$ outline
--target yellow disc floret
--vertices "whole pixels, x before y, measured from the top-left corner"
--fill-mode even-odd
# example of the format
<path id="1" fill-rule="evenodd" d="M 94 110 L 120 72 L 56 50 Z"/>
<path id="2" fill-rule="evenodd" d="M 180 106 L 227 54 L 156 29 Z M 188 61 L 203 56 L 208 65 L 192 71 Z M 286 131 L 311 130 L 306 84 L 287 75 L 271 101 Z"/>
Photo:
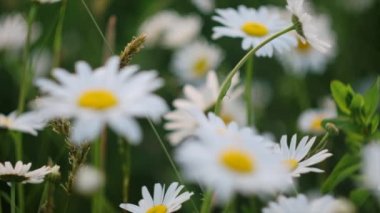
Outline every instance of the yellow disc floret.
<path id="1" fill-rule="evenodd" d="M 243 151 L 239 150 L 233 150 L 227 150 L 222 153 L 220 157 L 221 163 L 230 170 L 239 173 L 250 173 L 254 171 L 255 167 L 254 163 L 254 159 L 247 153 Z"/>
<path id="2" fill-rule="evenodd" d="M 198 59 L 194 64 L 193 69 L 194 74 L 198 77 L 200 77 L 204 76 L 206 72 L 207 72 L 209 68 L 209 64 L 206 58 L 202 58 Z"/>
<path id="3" fill-rule="evenodd" d="M 98 89 L 94 90 L 89 90 L 82 93 L 78 100 L 78 105 L 82 107 L 91 109 L 96 110 L 104 110 L 115 106 L 118 102 L 117 98 L 111 91 L 102 89 Z"/>
<path id="4" fill-rule="evenodd" d="M 261 37 L 266 36 L 269 32 L 268 28 L 265 25 L 258 22 L 246 22 L 246 23 L 242 25 L 241 30 L 245 32 L 248 35 L 256 37 Z"/>
<path id="5" fill-rule="evenodd" d="M 293 171 L 298 167 L 299 163 L 297 160 L 293 159 L 288 159 L 284 161 L 284 162 L 290 171 Z"/>
<path id="6" fill-rule="evenodd" d="M 167 207 L 164 205 L 157 205 L 152 207 L 145 213 L 167 213 L 168 211 Z"/>

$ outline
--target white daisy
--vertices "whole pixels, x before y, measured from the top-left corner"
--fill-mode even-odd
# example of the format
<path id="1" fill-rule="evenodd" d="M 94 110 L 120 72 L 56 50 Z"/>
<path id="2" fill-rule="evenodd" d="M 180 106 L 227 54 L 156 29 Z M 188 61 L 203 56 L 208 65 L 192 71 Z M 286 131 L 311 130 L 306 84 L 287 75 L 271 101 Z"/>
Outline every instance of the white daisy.
<path id="1" fill-rule="evenodd" d="M 95 192 L 99 189 L 104 185 L 105 179 L 104 174 L 96 168 L 92 166 L 88 165 L 82 165 L 78 170 L 75 175 L 73 186 L 76 192 L 81 193 L 79 194 L 89 195 Z"/>
<path id="2" fill-rule="evenodd" d="M 276 202 L 270 202 L 268 206 L 262 210 L 262 213 L 321 213 L 319 212 L 328 213 L 354 213 L 355 209 L 352 204 L 345 200 L 335 198 L 329 195 L 324 196 L 312 199 L 307 198 L 304 194 L 300 194 L 296 197 L 287 198 L 281 195 Z"/>
<path id="3" fill-rule="evenodd" d="M 287 0 L 287 9 L 292 13 L 293 17 L 292 16 L 293 21 L 300 25 L 297 28 L 297 32 L 299 36 L 303 43 L 307 43 L 317 50 L 323 53 L 327 52 L 331 45 L 329 40 L 326 40 L 318 27 L 319 27 L 313 17 L 308 12 L 309 8 L 304 4 L 304 0 Z"/>
<path id="4" fill-rule="evenodd" d="M 192 0 L 192 3 L 203 13 L 207 14 L 209 13 L 214 9 L 215 5 L 215 0 Z"/>
<path id="5" fill-rule="evenodd" d="M 187 82 L 196 82 L 204 79 L 208 71 L 215 70 L 220 63 L 222 59 L 222 50 L 218 47 L 214 45 L 210 44 L 204 40 L 199 41 L 195 41 L 176 51 L 174 54 L 171 64 L 172 69 L 182 81 Z"/>
<path id="6" fill-rule="evenodd" d="M 138 66 L 127 66 L 119 71 L 119 57 L 110 57 L 105 66 L 92 71 L 91 67 L 86 62 L 80 62 L 76 63 L 76 73 L 72 74 L 65 70 L 61 69 L 54 70 L 53 75 L 59 83 L 46 79 L 38 79 L 36 82 L 39 87 L 46 94 L 36 101 L 35 106 L 39 111 L 43 112 L 46 117 L 51 119 L 56 118 L 74 119 L 71 134 L 72 141 L 76 143 L 87 142 L 94 140 L 99 134 L 106 123 L 114 130 L 126 138 L 132 143 L 137 143 L 141 141 L 142 134 L 139 125 L 136 121 L 136 118 L 149 117 L 156 121 L 160 119 L 161 115 L 167 111 L 167 106 L 164 99 L 152 93 L 163 85 L 163 81 L 157 77 L 157 71 L 142 71 L 138 72 Z"/>
<path id="7" fill-rule="evenodd" d="M 324 72 L 327 64 L 335 57 L 336 53 L 336 45 L 335 36 L 332 30 L 328 17 L 323 15 L 319 15 L 314 18 L 313 23 L 319 30 L 319 36 L 330 44 L 330 48 L 323 53 L 312 47 L 308 41 L 304 42 L 300 39 L 298 39 L 298 45 L 289 52 L 282 54 L 276 54 L 282 63 L 286 68 L 285 70 L 289 72 L 300 76 L 304 76 L 308 72 L 320 74 Z M 292 35 L 297 36 L 294 32 Z"/>
<path id="8" fill-rule="evenodd" d="M 30 170 L 32 163 L 24 164 L 20 161 L 17 162 L 13 168 L 12 164 L 8 161 L 7 161 L 3 163 L 0 163 L 0 180 L 2 180 L 8 182 L 13 182 L 30 183 L 35 184 L 40 183 L 44 181 L 45 176 L 52 172 L 52 168 L 48 166 L 42 166 L 41 168 L 34 170 L 30 171 Z"/>
<path id="9" fill-rule="evenodd" d="M 363 150 L 362 156 L 363 160 L 362 171 L 364 178 L 364 183 L 367 187 L 375 192 L 379 197 L 380 199 L 380 145 L 379 141 L 374 141 L 368 145 L 367 144 Z"/>
<path id="10" fill-rule="evenodd" d="M 0 50 L 7 50 L 16 51 L 21 49 L 25 45 L 28 28 L 27 26 L 27 22 L 21 14 L 13 14 L 0 17 Z M 40 33 L 40 28 L 38 24 L 34 24 L 32 27 L 31 41 L 34 42 L 38 37 Z"/>
<path id="11" fill-rule="evenodd" d="M 176 99 L 173 103 L 175 110 L 166 114 L 164 117 L 167 121 L 165 125 L 165 129 L 172 131 L 168 137 L 170 142 L 175 145 L 193 134 L 197 126 L 197 120 L 191 115 L 190 111 L 196 110 L 206 112 L 212 109 L 217 99 L 220 87 L 215 71 L 210 71 L 207 75 L 205 86 L 203 85 L 196 87 L 186 84 L 183 90 L 185 98 L 180 99 Z M 241 96 L 243 89 L 237 86 L 238 80 L 238 76 L 235 76 L 226 97 L 222 103 L 222 109 L 221 116 L 227 124 L 232 121 L 235 121 L 242 125 L 246 124 L 246 119 L 243 100 L 241 100 Z"/>
<path id="12" fill-rule="evenodd" d="M 226 126 L 222 119 L 217 117 L 210 113 L 208 119 L 204 118 L 200 123 L 196 132 L 196 136 L 184 142 L 176 151 L 175 157 L 182 168 L 185 176 L 189 180 L 197 182 L 213 191 L 215 196 L 215 199 L 221 203 L 227 202 L 234 194 L 239 193 L 245 195 L 273 193 L 287 189 L 290 183 L 290 177 L 279 157 L 276 153 L 270 152 L 266 145 L 266 139 L 260 136 L 254 135 L 252 130 L 248 128 L 239 128 L 237 124 L 233 122 Z"/>
<path id="13" fill-rule="evenodd" d="M 303 132 L 307 133 L 318 134 L 319 135 L 324 133 L 325 131 L 322 125 L 322 120 L 327 119 L 335 118 L 337 115 L 335 104 L 331 99 L 325 100 L 328 102 L 326 102 L 324 107 L 317 109 L 309 109 L 303 112 L 302 113 L 299 117 L 298 122 L 298 128 Z"/>
<path id="14" fill-rule="evenodd" d="M 41 4 L 50 4 L 59 2 L 62 0 L 31 0 L 37 2 Z"/>
<path id="15" fill-rule="evenodd" d="M 235 10 L 231 8 L 223 9 L 216 9 L 217 15 L 212 19 L 225 26 L 214 27 L 212 38 L 217 39 L 224 36 L 236 38 L 237 37 L 243 39 L 242 44 L 242 48 L 245 50 L 256 46 L 269 37 L 291 25 L 291 23 L 282 19 L 278 13 L 276 13 L 272 10 L 265 7 L 261 7 L 257 9 L 249 8 L 241 5 Z M 296 38 L 288 34 L 285 34 L 269 43 L 256 52 L 256 56 L 262 56 L 271 57 L 274 51 L 281 53 L 289 50 L 297 44 Z"/>
<path id="16" fill-rule="evenodd" d="M 139 200 L 139 205 L 136 205 L 128 203 L 124 204 L 124 203 L 120 204 L 120 208 L 128 211 L 134 213 L 170 213 L 178 211 L 182 207 L 182 203 L 186 202 L 194 194 L 191 192 L 184 192 L 180 194 L 181 190 L 185 187 L 182 185 L 180 185 L 176 182 L 170 184 L 167 190 L 165 192 L 165 186 L 157 183 L 154 186 L 154 191 L 153 196 L 151 196 L 146 186 L 142 186 L 142 193 L 143 199 Z"/>
<path id="17" fill-rule="evenodd" d="M 39 130 L 43 129 L 46 123 L 41 113 L 33 112 L 29 112 L 18 115 L 17 114 L 16 112 L 11 112 L 8 116 L 1 114 L 0 115 L 0 128 L 5 128 L 11 130 L 19 131 L 21 132 L 28 133 L 35 136 L 37 135 L 37 130 Z"/>
<path id="18" fill-rule="evenodd" d="M 187 44 L 192 41 L 197 37 L 200 31 L 201 27 L 201 20 L 197 15 L 180 16 L 177 12 L 173 11 L 163 11 L 149 18 L 143 23 L 139 29 L 140 33 L 145 33 L 148 35 L 146 43 L 147 46 L 152 46 L 158 44 L 168 48 L 177 48 Z"/>
<path id="19" fill-rule="evenodd" d="M 290 145 L 288 145 L 287 136 L 283 135 L 280 141 L 280 146 L 277 147 L 275 152 L 279 152 L 282 156 L 282 160 L 284 164 L 288 167 L 288 169 L 293 177 L 300 177 L 300 175 L 311 172 L 315 172 L 320 173 L 325 171 L 311 166 L 321 162 L 332 155 L 327 149 L 322 150 L 306 159 L 315 141 L 316 137 L 312 137 L 310 141 L 308 136 L 303 137 L 297 145 L 297 136 L 298 135 L 294 134 L 291 139 Z"/>

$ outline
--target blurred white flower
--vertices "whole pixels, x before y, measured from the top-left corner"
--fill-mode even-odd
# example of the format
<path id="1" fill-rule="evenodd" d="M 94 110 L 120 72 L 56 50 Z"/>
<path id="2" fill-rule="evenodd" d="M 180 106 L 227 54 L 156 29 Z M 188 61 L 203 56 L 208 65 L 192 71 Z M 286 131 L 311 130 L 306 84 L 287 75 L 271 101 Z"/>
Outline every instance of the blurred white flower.
<path id="1" fill-rule="evenodd" d="M 315 19 L 310 15 L 308 4 L 304 4 L 304 0 L 287 0 L 287 8 L 291 13 L 293 15 L 292 20 L 296 20 L 297 24 L 301 24 L 297 28 L 297 32 L 301 40 L 304 44 L 308 44 L 315 49 L 323 53 L 328 52 L 328 49 L 331 48 L 330 40 L 326 39 L 316 23 Z"/>
<path id="2" fill-rule="evenodd" d="M 369 9 L 374 5 L 375 1 L 373 0 L 338 0 L 341 6 L 342 7 L 351 12 L 358 13 L 363 12 Z"/>
<path id="3" fill-rule="evenodd" d="M 175 158 L 182 168 L 185 176 L 189 180 L 197 182 L 213 191 L 216 201 L 222 203 L 226 203 L 234 194 L 239 193 L 243 195 L 264 194 L 270 194 L 288 189 L 290 182 L 290 176 L 277 153 L 271 152 L 266 145 L 265 138 L 254 134 L 250 128 L 239 128 L 237 124 L 233 122 L 226 126 L 222 120 L 211 113 L 210 112 L 208 118 L 201 119 L 202 121 L 196 131 L 195 137 L 189 139 L 177 148 Z"/>
<path id="4" fill-rule="evenodd" d="M 154 189 L 153 196 L 150 194 L 146 186 L 142 186 L 142 194 L 143 198 L 139 201 L 139 205 L 136 205 L 128 203 L 121 203 L 119 207 L 132 213 L 170 213 L 178 211 L 182 207 L 182 203 L 186 202 L 194 194 L 191 192 L 184 192 L 180 194 L 181 190 L 185 187 L 182 185 L 180 185 L 176 182 L 170 184 L 167 190 L 165 192 L 165 185 L 162 186 L 161 184 L 157 183 L 154 185 Z"/>
<path id="5" fill-rule="evenodd" d="M 322 120 L 327 119 L 335 118 L 337 115 L 335 103 L 329 98 L 330 99 L 325 99 L 322 108 L 316 109 L 309 109 L 305 111 L 299 116 L 298 121 L 298 127 L 302 132 L 306 133 L 310 133 L 319 135 L 324 133 L 325 131 L 322 125 Z"/>
<path id="6" fill-rule="evenodd" d="M 315 172 L 320 173 L 325 171 L 314 167 L 309 167 L 321 162 L 332 155 L 327 149 L 322 150 L 312 155 L 309 153 L 315 141 L 316 137 L 312 137 L 310 141 L 308 136 L 303 137 L 297 145 L 297 135 L 292 135 L 291 141 L 289 145 L 288 144 L 287 136 L 283 135 L 280 141 L 280 145 L 275 148 L 276 152 L 281 153 L 283 164 L 284 162 L 293 177 L 300 177 L 300 175 L 311 172 Z"/>
<path id="7" fill-rule="evenodd" d="M 297 39 L 298 43 L 297 47 L 291 49 L 291 51 L 284 54 L 276 54 L 282 63 L 285 67 L 287 72 L 295 74 L 302 77 L 308 72 L 322 74 L 325 70 L 327 63 L 335 57 L 336 53 L 336 42 L 334 33 L 331 27 L 330 21 L 328 17 L 324 15 L 314 16 L 313 23 L 314 27 L 318 28 L 318 33 L 320 38 L 329 43 L 330 48 L 323 52 L 323 53 L 316 49 L 308 42 L 304 42 L 300 39 Z M 297 37 L 296 33 L 291 33 L 291 35 Z"/>
<path id="8" fill-rule="evenodd" d="M 27 35 L 28 28 L 27 23 L 23 16 L 20 14 L 13 14 L 9 15 L 4 15 L 0 17 L 0 50 L 17 51 L 23 48 L 25 44 Z M 39 37 L 40 33 L 40 28 L 38 24 L 33 24 L 31 32 L 31 41 L 33 42 Z"/>
<path id="9" fill-rule="evenodd" d="M 19 131 L 21 132 L 28 133 L 35 136 L 37 135 L 37 130 L 39 130 L 43 129 L 46 123 L 41 113 L 35 112 L 27 112 L 19 115 L 18 116 L 16 112 L 11 112 L 8 116 L 1 114 L 0 115 L 0 128 L 5 128 L 11 130 Z"/>
<path id="10" fill-rule="evenodd" d="M 80 62 L 76 63 L 76 73 L 74 74 L 62 69 L 55 69 L 53 75 L 58 82 L 46 79 L 37 79 L 36 83 L 42 92 L 47 94 L 36 100 L 35 105 L 36 109 L 43 113 L 43 115 L 49 119 L 59 118 L 74 119 L 71 134 L 71 138 L 74 143 L 90 142 L 98 136 L 105 125 L 108 124 L 114 131 L 123 136 L 130 142 L 135 144 L 141 141 L 142 135 L 140 127 L 135 118 L 150 117 L 155 121 L 159 120 L 162 114 L 166 112 L 168 108 L 164 100 L 152 92 L 164 85 L 162 79 L 158 78 L 156 71 L 138 71 L 138 66 L 128 66 L 119 70 L 119 57 L 115 56 L 110 58 L 104 66 L 94 70 L 85 62 Z"/>
<path id="11" fill-rule="evenodd" d="M 171 64 L 172 69 L 183 82 L 197 82 L 204 79 L 208 71 L 215 70 L 220 63 L 222 59 L 222 50 L 218 47 L 214 45 L 210 44 L 204 40 L 193 42 L 178 50 L 174 54 Z"/>
<path id="12" fill-rule="evenodd" d="M 364 178 L 364 184 L 370 189 L 377 195 L 378 195 L 380 200 L 380 145 L 380 141 L 374 141 L 368 145 L 365 146 L 363 150 L 362 156 L 363 160 L 362 171 Z"/>
<path id="13" fill-rule="evenodd" d="M 31 0 L 42 4 L 50 4 L 59 2 L 62 0 Z"/>
<path id="14" fill-rule="evenodd" d="M 196 119 L 191 115 L 190 111 L 195 110 L 206 112 L 213 108 L 217 98 L 220 88 L 218 80 L 215 71 L 211 71 L 207 74 L 206 83 L 198 87 L 190 86 L 192 85 L 185 85 L 183 91 L 185 98 L 175 99 L 173 103 L 175 110 L 166 114 L 164 117 L 167 121 L 165 125 L 165 129 L 172 131 L 168 137 L 170 142 L 175 145 L 193 134 L 197 125 Z M 241 95 L 244 89 L 237 87 L 238 80 L 238 76 L 235 76 L 226 97 L 222 103 L 222 109 L 221 116 L 226 123 L 233 121 L 235 121 L 242 125 L 246 124 L 246 119 L 244 105 L 241 99 Z"/>
<path id="15" fill-rule="evenodd" d="M 52 168 L 48 166 L 42 166 L 41 168 L 34 170 L 30 171 L 30 169 L 32 164 L 31 163 L 25 164 L 22 163 L 24 162 L 18 161 L 13 168 L 12 164 L 8 161 L 7 161 L 3 163 L 0 163 L 0 180 L 2 180 L 8 182 L 14 182 L 29 183 L 36 184 L 40 183 L 44 181 L 45 176 L 52 172 Z"/>
<path id="16" fill-rule="evenodd" d="M 355 209 L 351 203 L 345 200 L 335 198 L 329 195 L 327 195 L 313 199 L 308 199 L 304 194 L 300 194 L 296 197 L 292 197 L 288 198 L 281 195 L 276 202 L 270 202 L 268 206 L 262 210 L 262 213 L 323 213 L 354 213 Z"/>
<path id="17" fill-rule="evenodd" d="M 44 50 L 37 50 L 32 52 L 32 69 L 34 72 L 34 78 L 36 78 L 44 76 L 50 71 L 52 64 L 52 57 L 51 53 L 47 50 L 43 49 Z"/>
<path id="18" fill-rule="evenodd" d="M 242 48 L 245 50 L 255 47 L 267 38 L 291 25 L 291 21 L 284 21 L 278 13 L 273 10 L 266 7 L 261 7 L 257 9 L 249 8 L 242 5 L 236 10 L 231 8 L 223 9 L 216 9 L 217 16 L 213 16 L 213 20 L 214 20 L 225 26 L 214 27 L 212 38 L 217 39 L 224 36 L 236 38 L 242 38 Z M 256 52 L 256 56 L 272 57 L 274 51 L 281 53 L 285 52 L 296 46 L 297 42 L 296 38 L 288 34 L 285 34 L 269 43 Z"/>
<path id="19" fill-rule="evenodd" d="M 192 0 L 192 3 L 203 13 L 208 14 L 214 10 L 215 4 L 215 0 Z"/>
<path id="20" fill-rule="evenodd" d="M 147 34 L 146 46 L 151 46 L 159 44 L 164 47 L 169 48 L 177 48 L 185 45 L 194 40 L 198 35 L 200 31 L 202 23 L 200 18 L 196 15 L 180 16 L 177 12 L 173 11 L 163 11 L 154 15 L 146 20 L 141 26 L 138 32 Z"/>
<path id="21" fill-rule="evenodd" d="M 73 184 L 74 190 L 79 193 L 85 195 L 90 195 L 94 193 L 98 190 L 104 185 L 105 179 L 104 174 L 100 171 L 94 167 L 89 165 L 82 165 L 78 170 L 75 175 L 74 181 Z"/>

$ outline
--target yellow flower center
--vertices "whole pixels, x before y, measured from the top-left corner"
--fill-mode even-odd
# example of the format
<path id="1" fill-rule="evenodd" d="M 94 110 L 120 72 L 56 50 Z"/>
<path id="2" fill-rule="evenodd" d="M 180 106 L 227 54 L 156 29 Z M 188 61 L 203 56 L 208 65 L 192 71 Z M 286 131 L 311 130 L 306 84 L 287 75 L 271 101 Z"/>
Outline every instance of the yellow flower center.
<path id="1" fill-rule="evenodd" d="M 221 154 L 220 159 L 223 165 L 229 169 L 235 172 L 240 173 L 249 173 L 254 171 L 255 170 L 254 161 L 251 156 L 247 153 L 243 151 L 237 150 L 227 150 Z"/>
<path id="2" fill-rule="evenodd" d="M 306 41 L 304 44 L 300 39 L 296 39 L 298 40 L 298 43 L 297 50 L 301 52 L 306 52 L 310 50 L 311 48 L 310 44 Z"/>
<path id="3" fill-rule="evenodd" d="M 234 117 L 229 114 L 223 114 L 222 113 L 221 118 L 224 122 L 225 124 L 229 124 L 230 123 L 235 119 L 232 118 Z"/>
<path id="4" fill-rule="evenodd" d="M 83 93 L 78 100 L 78 105 L 82 107 L 88 108 L 96 110 L 104 110 L 112 107 L 116 105 L 118 102 L 117 98 L 111 91 L 102 89 L 98 89 L 96 90 L 89 90 Z"/>
<path id="5" fill-rule="evenodd" d="M 291 172 L 292 171 L 293 171 L 297 168 L 299 164 L 297 160 L 293 159 L 288 159 L 284 161 L 284 162 Z"/>
<path id="6" fill-rule="evenodd" d="M 265 25 L 258 22 L 249 22 L 251 21 L 244 23 L 241 28 L 241 30 L 245 32 L 248 35 L 256 37 L 262 37 L 268 34 L 269 32 L 268 28 Z"/>
<path id="7" fill-rule="evenodd" d="M 312 121 L 311 125 L 311 129 L 315 131 L 321 131 L 322 129 L 322 122 L 324 118 L 323 116 L 319 116 L 315 117 Z"/>
<path id="8" fill-rule="evenodd" d="M 200 77 L 204 76 L 206 72 L 207 72 L 209 68 L 209 64 L 206 58 L 202 58 L 198 59 L 195 63 L 193 67 L 193 71 L 196 76 L 199 77 Z"/>
<path id="9" fill-rule="evenodd" d="M 166 206 L 164 205 L 156 205 L 158 206 L 154 206 L 149 209 L 146 213 L 167 213 L 168 211 Z"/>

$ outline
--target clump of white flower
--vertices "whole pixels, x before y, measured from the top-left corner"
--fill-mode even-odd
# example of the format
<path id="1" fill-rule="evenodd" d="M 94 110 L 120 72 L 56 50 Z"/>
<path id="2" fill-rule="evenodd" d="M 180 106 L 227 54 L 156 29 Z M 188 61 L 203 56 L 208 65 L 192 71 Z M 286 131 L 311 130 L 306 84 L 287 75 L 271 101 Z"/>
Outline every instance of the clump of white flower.
<path id="1" fill-rule="evenodd" d="M 45 120 L 42 115 L 41 113 L 35 112 L 29 112 L 23 113 L 18 115 L 16 112 L 13 112 L 8 115 L 7 116 L 0 113 L 0 128 L 3 128 L 15 131 L 18 131 L 30 134 L 36 136 L 37 134 L 37 130 L 40 130 L 44 128 L 46 124 Z"/>
<path id="2" fill-rule="evenodd" d="M 177 48 L 185 45 L 189 43 L 195 39 L 198 35 L 200 31 L 202 24 L 200 17 L 196 15 L 181 16 L 177 12 L 173 11 L 162 11 L 148 18 L 140 27 L 139 32 L 147 35 L 146 46 L 160 45 L 167 48 Z"/>
<path id="3" fill-rule="evenodd" d="M 0 17 L 0 51 L 4 50 L 13 51 L 17 51 L 23 48 L 26 42 L 27 35 L 28 29 L 27 22 L 21 14 L 11 14 L 9 15 L 4 15 Z M 40 28 L 38 24 L 33 24 L 31 31 L 31 41 L 33 42 L 39 37 L 40 33 Z"/>
<path id="4" fill-rule="evenodd" d="M 380 145 L 380 141 L 375 141 L 364 147 L 362 155 L 363 160 L 362 171 L 364 178 L 364 182 L 365 186 L 372 190 L 375 194 L 379 196 L 379 200 L 380 198 Z"/>
<path id="5" fill-rule="evenodd" d="M 25 164 L 23 162 L 19 161 L 13 166 L 12 165 L 9 161 L 7 161 L 3 163 L 0 163 L 0 180 L 2 180 L 8 182 L 15 182 L 28 183 L 35 184 L 42 183 L 44 180 L 45 176 L 55 171 L 57 167 L 42 166 L 41 168 L 34 170 L 30 170 L 32 164 L 31 163 Z"/>
<path id="6" fill-rule="evenodd" d="M 213 10 L 215 6 L 215 0 L 192 0 L 192 3 L 203 13 L 207 14 L 213 11 Z"/>
<path id="7" fill-rule="evenodd" d="M 222 51 L 219 47 L 211 44 L 204 40 L 200 40 L 191 43 L 180 49 L 175 52 L 172 60 L 171 65 L 172 69 L 179 78 L 183 81 L 187 83 L 192 82 L 198 82 L 204 79 L 207 73 L 211 70 L 215 70 L 221 62 L 223 56 Z"/>
<path id="8" fill-rule="evenodd" d="M 93 194 L 97 191 L 103 186 L 105 181 L 105 177 L 103 173 L 99 170 L 92 166 L 88 165 L 82 165 L 78 170 L 75 175 L 73 183 L 73 187 L 76 192 L 80 194 L 87 195 Z"/>

